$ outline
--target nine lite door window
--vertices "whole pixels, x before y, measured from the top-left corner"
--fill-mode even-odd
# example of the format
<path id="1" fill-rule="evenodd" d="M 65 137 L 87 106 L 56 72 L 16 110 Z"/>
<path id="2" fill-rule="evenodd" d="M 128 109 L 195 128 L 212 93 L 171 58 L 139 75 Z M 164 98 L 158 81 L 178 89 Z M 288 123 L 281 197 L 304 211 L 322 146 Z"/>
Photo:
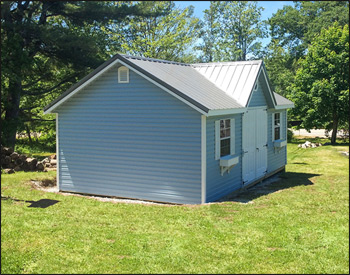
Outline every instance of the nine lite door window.
<path id="1" fill-rule="evenodd" d="M 230 119 L 225 119 L 227 120 L 220 120 L 220 157 L 228 155 L 230 155 L 230 125 Z"/>
<path id="2" fill-rule="evenodd" d="M 274 140 L 276 140 L 280 139 L 280 127 L 281 129 L 280 122 L 280 113 L 275 113 L 274 116 Z"/>

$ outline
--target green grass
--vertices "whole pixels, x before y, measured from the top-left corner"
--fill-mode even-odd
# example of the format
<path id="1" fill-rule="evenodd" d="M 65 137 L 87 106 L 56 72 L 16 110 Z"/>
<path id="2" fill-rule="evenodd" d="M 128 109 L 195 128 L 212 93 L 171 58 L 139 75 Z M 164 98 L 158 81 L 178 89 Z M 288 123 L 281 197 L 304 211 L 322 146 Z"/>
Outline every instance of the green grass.
<path id="1" fill-rule="evenodd" d="M 248 191 L 233 201 L 193 206 L 146 205 L 103 202 L 83 197 L 63 195 L 34 190 L 27 180 L 54 177 L 55 173 L 20 173 L 2 176 L 1 196 L 13 198 L 2 200 L 1 235 L 1 273 L 8 273 L 349 273 L 349 172 L 348 159 L 338 152 L 349 148 L 345 145 L 302 149 L 295 144 L 288 144 L 288 164 L 281 180 L 271 184 L 257 192 Z M 50 199 L 60 201 L 47 208 L 31 208 L 29 201 L 36 201 L 42 199 Z M 239 203 L 242 198 L 251 203 Z"/>

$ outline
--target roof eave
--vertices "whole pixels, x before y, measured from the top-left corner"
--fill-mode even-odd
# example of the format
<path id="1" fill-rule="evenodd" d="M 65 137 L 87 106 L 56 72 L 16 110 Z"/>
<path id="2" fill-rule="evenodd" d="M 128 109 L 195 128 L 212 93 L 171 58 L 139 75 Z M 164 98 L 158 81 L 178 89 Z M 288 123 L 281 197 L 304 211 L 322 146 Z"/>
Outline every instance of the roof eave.
<path id="1" fill-rule="evenodd" d="M 208 114 L 207 116 L 209 117 L 214 116 L 225 115 L 238 114 L 243 113 L 248 109 L 243 107 L 241 108 L 235 108 L 225 109 L 209 110 Z"/>
<path id="2" fill-rule="evenodd" d="M 282 105 L 276 105 L 274 108 L 277 110 L 285 109 L 294 108 L 294 104 L 284 104 Z"/>

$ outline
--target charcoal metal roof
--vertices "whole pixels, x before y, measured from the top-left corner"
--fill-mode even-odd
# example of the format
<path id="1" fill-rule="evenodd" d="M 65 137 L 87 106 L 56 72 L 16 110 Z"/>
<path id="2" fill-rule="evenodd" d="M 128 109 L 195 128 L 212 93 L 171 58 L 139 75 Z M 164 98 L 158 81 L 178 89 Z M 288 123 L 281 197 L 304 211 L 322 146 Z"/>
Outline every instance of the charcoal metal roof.
<path id="1" fill-rule="evenodd" d="M 238 108 L 243 108 L 244 106 L 240 105 L 237 101 L 225 93 L 213 83 L 187 64 L 171 62 L 154 59 L 138 58 L 127 56 L 122 56 L 128 60 L 127 64 L 132 66 L 139 71 L 145 74 L 184 98 L 193 104 L 199 103 L 205 108 L 200 108 L 205 111 Z"/>
<path id="2" fill-rule="evenodd" d="M 291 106 L 291 105 L 294 106 L 294 103 L 286 98 L 274 92 L 274 96 L 276 100 L 277 104 L 277 105 L 284 106 L 284 105 Z"/>
<path id="3" fill-rule="evenodd" d="M 189 103 L 195 106 L 205 113 L 209 113 L 209 111 L 225 110 L 229 111 L 233 109 L 239 112 L 245 109 L 255 82 L 258 76 L 262 64 L 262 60 L 251 61 L 211 63 L 188 64 L 156 59 L 117 54 L 112 58 L 104 63 L 73 86 L 59 97 L 44 108 L 45 112 L 49 113 L 79 90 L 119 62 L 128 66 L 136 72 L 147 77 L 163 87 L 169 90 Z M 277 105 L 289 106 L 294 103 L 275 93 L 272 97 L 278 98 Z"/>

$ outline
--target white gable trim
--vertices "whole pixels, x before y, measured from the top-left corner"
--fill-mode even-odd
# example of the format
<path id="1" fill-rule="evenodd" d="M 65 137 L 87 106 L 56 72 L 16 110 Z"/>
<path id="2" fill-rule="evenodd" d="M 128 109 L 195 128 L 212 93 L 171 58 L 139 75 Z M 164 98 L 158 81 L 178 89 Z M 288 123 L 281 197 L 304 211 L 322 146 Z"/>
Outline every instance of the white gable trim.
<path id="1" fill-rule="evenodd" d="M 274 107 L 277 105 L 276 100 L 274 96 L 270 86 L 269 83 L 267 75 L 265 71 L 265 69 L 263 65 L 263 63 L 261 67 L 263 72 L 263 73 L 268 89 L 274 105 Z"/>
<path id="2" fill-rule="evenodd" d="M 55 104 L 45 111 L 44 110 L 44 114 L 52 113 L 53 110 L 66 101 L 84 88 L 92 82 L 101 75 L 107 71 L 115 65 L 118 61 L 118 58 L 99 72 L 93 76 L 88 80 L 74 90 L 66 96 L 57 102 Z"/>
<path id="3" fill-rule="evenodd" d="M 43 113 L 45 114 L 52 113 L 54 109 L 55 109 L 60 105 L 66 101 L 84 88 L 95 80 L 104 73 L 106 72 L 113 67 L 118 64 L 121 64 L 139 75 L 170 94 L 186 104 L 197 111 L 206 116 L 208 116 L 208 114 L 207 113 L 191 103 L 187 101 L 183 98 L 171 91 L 152 79 L 148 77 L 131 66 L 124 62 L 119 59 L 117 59 L 114 61 L 92 77 L 66 96 L 57 102 Z"/>
<path id="4" fill-rule="evenodd" d="M 254 83 L 253 87 L 251 91 L 247 102 L 246 107 L 248 107 L 251 101 L 253 92 L 254 92 L 254 88 L 257 83 L 261 73 L 262 71 L 266 84 L 266 85 L 268 88 L 269 93 L 275 108 L 277 104 L 270 86 L 269 83 L 266 72 L 264 67 L 262 63 L 260 67 L 260 68 Z"/>

